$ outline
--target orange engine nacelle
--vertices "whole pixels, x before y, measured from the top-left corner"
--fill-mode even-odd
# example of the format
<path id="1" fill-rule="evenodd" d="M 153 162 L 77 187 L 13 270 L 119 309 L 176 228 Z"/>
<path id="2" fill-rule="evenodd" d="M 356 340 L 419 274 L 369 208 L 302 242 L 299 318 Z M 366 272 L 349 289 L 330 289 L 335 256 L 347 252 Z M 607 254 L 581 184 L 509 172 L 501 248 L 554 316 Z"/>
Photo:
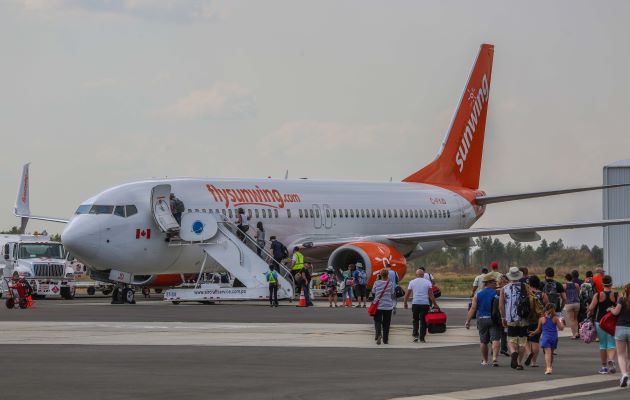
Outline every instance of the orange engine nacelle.
<path id="1" fill-rule="evenodd" d="M 366 271 L 369 277 L 368 286 L 370 289 L 377 278 L 378 273 L 387 264 L 391 265 L 392 269 L 396 272 L 401 280 L 405 275 L 407 271 L 407 266 L 405 257 L 394 247 L 385 244 L 373 242 L 357 242 L 347 244 L 336 249 L 329 257 L 328 264 L 336 268 L 347 268 L 348 264 L 354 264 L 359 261 L 366 267 Z"/>

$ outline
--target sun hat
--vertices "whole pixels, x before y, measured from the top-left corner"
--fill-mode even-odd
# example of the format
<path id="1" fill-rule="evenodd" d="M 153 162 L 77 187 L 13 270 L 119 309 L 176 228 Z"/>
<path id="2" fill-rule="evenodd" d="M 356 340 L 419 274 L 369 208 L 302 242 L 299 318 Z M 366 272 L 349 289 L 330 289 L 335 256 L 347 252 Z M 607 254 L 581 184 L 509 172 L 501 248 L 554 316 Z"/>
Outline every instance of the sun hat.
<path id="1" fill-rule="evenodd" d="M 486 283 L 497 280 L 495 276 L 495 274 L 485 274 L 483 278 L 483 282 Z"/>
<path id="2" fill-rule="evenodd" d="M 509 281 L 517 281 L 523 277 L 523 275 L 522 271 L 520 271 L 518 267 L 511 267 L 506 275 Z"/>

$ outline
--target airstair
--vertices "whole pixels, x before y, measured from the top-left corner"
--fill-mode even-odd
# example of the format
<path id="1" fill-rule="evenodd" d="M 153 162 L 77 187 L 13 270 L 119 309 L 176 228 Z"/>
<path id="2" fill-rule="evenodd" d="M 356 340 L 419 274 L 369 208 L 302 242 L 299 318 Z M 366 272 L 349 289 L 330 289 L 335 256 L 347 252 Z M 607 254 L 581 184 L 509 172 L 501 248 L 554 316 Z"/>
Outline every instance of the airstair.
<path id="1" fill-rule="evenodd" d="M 272 255 L 258 245 L 257 240 L 244 233 L 242 241 L 238 236 L 239 231 L 236 225 L 221 214 L 201 212 L 189 212 L 182 215 L 180 228 L 177 236 L 173 236 L 177 230 L 173 228 L 173 222 L 178 225 L 168 208 L 164 209 L 164 202 L 170 192 L 170 185 L 160 185 L 153 188 L 152 201 L 155 221 L 162 231 L 171 237 L 169 246 L 197 246 L 203 253 L 203 260 L 197 281 L 192 287 L 171 288 L 165 292 L 164 300 L 176 303 L 189 301 L 206 302 L 225 300 L 257 300 L 268 299 L 269 289 L 265 274 L 269 271 L 269 266 L 273 265 L 278 273 L 278 299 L 293 299 L 295 292 L 295 288 L 291 272 L 287 267 L 275 261 Z M 235 287 L 227 287 L 223 284 L 203 281 L 205 269 L 209 261 L 219 265 L 243 285 Z"/>

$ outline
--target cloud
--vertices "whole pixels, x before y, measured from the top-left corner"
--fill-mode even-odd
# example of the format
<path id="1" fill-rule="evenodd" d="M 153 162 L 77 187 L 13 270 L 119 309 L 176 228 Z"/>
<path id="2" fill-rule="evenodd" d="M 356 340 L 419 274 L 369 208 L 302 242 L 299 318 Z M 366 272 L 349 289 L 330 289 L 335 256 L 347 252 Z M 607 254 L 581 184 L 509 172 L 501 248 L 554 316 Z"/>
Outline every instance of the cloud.
<path id="1" fill-rule="evenodd" d="M 186 96 L 177 100 L 172 104 L 158 111 L 157 115 L 163 117 L 174 119 L 197 119 L 201 118 L 220 119 L 250 119 L 255 117 L 257 108 L 255 99 L 252 93 L 247 89 L 235 83 L 217 82 L 210 89 L 194 91 Z"/>
<path id="2" fill-rule="evenodd" d="M 118 17 L 130 17 L 151 20 L 166 20 L 184 22 L 204 20 L 217 20 L 225 18 L 229 12 L 227 6 L 220 1 L 214 0 L 17 0 L 24 10 L 49 16 L 59 13 L 72 14 L 89 14 Z"/>

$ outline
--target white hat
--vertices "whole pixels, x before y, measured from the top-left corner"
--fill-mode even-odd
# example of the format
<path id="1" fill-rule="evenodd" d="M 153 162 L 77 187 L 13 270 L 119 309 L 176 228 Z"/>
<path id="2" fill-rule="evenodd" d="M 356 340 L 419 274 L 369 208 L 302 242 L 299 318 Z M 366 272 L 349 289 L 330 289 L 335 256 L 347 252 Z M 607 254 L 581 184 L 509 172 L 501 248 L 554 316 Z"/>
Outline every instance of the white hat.
<path id="1" fill-rule="evenodd" d="M 506 275 L 509 281 L 516 281 L 520 280 L 523 276 L 523 272 L 518 269 L 520 268 L 516 267 L 511 267 Z"/>

